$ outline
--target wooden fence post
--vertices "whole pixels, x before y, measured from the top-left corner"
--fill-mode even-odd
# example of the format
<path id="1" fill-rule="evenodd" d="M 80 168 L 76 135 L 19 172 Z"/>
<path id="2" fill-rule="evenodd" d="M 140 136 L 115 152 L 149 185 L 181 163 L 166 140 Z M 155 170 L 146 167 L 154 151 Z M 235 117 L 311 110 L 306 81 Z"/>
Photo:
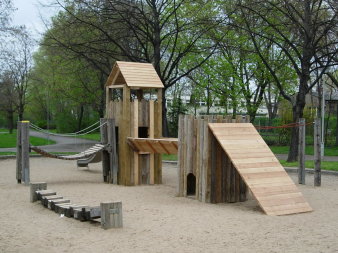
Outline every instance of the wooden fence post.
<path id="1" fill-rule="evenodd" d="M 321 150 L 321 122 L 320 118 L 316 118 L 318 119 L 315 119 L 314 130 L 314 167 L 315 165 L 314 172 L 314 186 L 321 186 L 321 161 L 322 157 Z"/>
<path id="2" fill-rule="evenodd" d="M 38 200 L 37 196 L 36 191 L 41 190 L 46 190 L 47 188 L 47 183 L 43 182 L 39 182 L 41 183 L 31 183 L 30 186 L 30 202 L 34 202 Z"/>
<path id="3" fill-rule="evenodd" d="M 104 149 L 102 152 L 102 164 L 103 178 L 104 182 L 108 182 L 108 177 L 107 179 L 109 168 L 109 154 L 108 150 Z M 100 121 L 100 128 L 101 144 L 103 145 L 107 145 L 108 143 L 107 123 L 107 119 L 103 118 L 101 118 Z"/>
<path id="4" fill-rule="evenodd" d="M 300 118 L 299 121 L 299 137 L 298 152 L 299 156 L 298 158 L 299 162 L 298 175 L 298 183 L 301 184 L 305 184 L 305 138 L 306 134 L 305 131 L 306 127 L 305 124 L 305 120 L 304 118 Z"/>
<path id="5" fill-rule="evenodd" d="M 22 178 L 24 182 L 25 185 L 29 185 L 30 181 L 30 177 L 29 158 L 29 133 L 29 121 L 22 121 L 21 124 L 21 143 L 22 151 L 21 149 L 22 155 Z"/>
<path id="6" fill-rule="evenodd" d="M 105 229 L 114 228 L 118 228 L 123 227 L 122 207 L 122 202 L 104 202 L 100 204 L 101 212 L 101 227 Z"/>
<path id="7" fill-rule="evenodd" d="M 16 175 L 17 183 L 20 184 L 21 184 L 22 176 L 22 154 L 21 137 L 21 121 L 18 121 L 17 124 L 17 134 L 16 151 Z"/>

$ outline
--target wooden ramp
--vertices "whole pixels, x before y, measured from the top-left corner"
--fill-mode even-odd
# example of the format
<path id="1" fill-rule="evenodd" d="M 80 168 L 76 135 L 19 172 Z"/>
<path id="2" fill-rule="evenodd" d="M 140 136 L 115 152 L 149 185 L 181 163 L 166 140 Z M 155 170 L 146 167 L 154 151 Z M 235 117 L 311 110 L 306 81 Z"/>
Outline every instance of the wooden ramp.
<path id="1" fill-rule="evenodd" d="M 255 128 L 251 123 L 209 123 L 209 128 L 245 182 L 252 192 L 254 196 L 265 213 L 269 215 L 283 215 L 308 212 L 313 210 L 306 201 L 303 196 L 270 149 Z"/>
<path id="2" fill-rule="evenodd" d="M 146 152 L 150 153 L 169 154 L 177 154 L 178 152 L 178 139 L 172 138 L 163 139 L 141 138 L 136 138 L 128 137 L 128 143 L 135 152 Z"/>

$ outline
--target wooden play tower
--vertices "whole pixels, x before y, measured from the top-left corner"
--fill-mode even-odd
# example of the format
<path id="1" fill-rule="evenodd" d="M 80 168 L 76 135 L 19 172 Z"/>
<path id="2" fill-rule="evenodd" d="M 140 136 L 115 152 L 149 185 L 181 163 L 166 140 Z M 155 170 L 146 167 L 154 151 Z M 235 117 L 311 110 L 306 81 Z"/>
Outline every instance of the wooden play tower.
<path id="1" fill-rule="evenodd" d="M 110 180 L 114 183 L 122 185 L 159 184 L 162 182 L 162 160 L 161 153 L 170 153 L 170 151 L 165 152 L 157 147 L 159 145 L 165 148 L 171 141 L 160 139 L 162 135 L 162 99 L 163 85 L 153 66 L 148 63 L 138 63 L 117 61 L 114 66 L 110 74 L 106 83 L 106 117 L 108 121 L 113 119 L 115 124 L 116 148 L 118 160 L 115 167 L 116 180 Z M 177 144 L 175 152 L 177 153 Z"/>

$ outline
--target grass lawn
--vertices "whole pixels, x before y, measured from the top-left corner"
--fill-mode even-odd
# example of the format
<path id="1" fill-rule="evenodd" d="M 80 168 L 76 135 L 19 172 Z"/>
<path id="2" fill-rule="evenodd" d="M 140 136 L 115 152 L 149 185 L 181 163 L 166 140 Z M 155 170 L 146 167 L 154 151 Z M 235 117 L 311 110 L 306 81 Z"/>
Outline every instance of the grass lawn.
<path id="1" fill-rule="evenodd" d="M 100 133 L 90 133 L 85 135 L 79 136 L 76 137 L 78 138 L 87 139 L 89 140 L 100 141 L 101 137 L 100 138 Z"/>
<path id="2" fill-rule="evenodd" d="M 13 131 L 13 134 L 9 134 L 7 130 L 3 129 L 0 129 L 0 138 L 0 148 L 9 148 L 16 147 L 16 130 Z M 51 140 L 48 140 L 43 138 L 33 137 L 31 135 L 30 139 L 30 143 L 35 146 L 54 144 L 55 144 L 55 142 Z M 5 132 L 7 133 L 2 133 Z"/>
<path id="3" fill-rule="evenodd" d="M 289 146 L 269 146 L 273 153 L 278 154 L 288 154 L 289 148 Z M 327 156 L 338 156 L 338 146 L 334 146 L 336 147 L 325 147 L 324 152 L 326 157 Z M 311 146 L 306 146 L 306 147 L 305 151 L 307 155 L 313 155 L 314 153 L 312 144 Z"/>
<path id="4" fill-rule="evenodd" d="M 322 169 L 325 170 L 329 170 L 338 171 L 338 162 L 334 162 L 322 161 Z M 289 163 L 285 161 L 287 160 L 280 160 L 281 164 L 285 167 L 298 167 L 298 162 L 293 162 Z M 163 154 L 162 158 L 164 159 L 162 160 L 173 161 L 177 161 L 177 155 L 171 155 Z M 314 168 L 314 162 L 312 161 L 306 161 L 306 168 Z"/>
<path id="5" fill-rule="evenodd" d="M 92 132 L 94 133 L 85 134 L 87 135 L 74 136 L 74 138 L 79 138 L 91 140 L 98 141 L 100 141 L 101 137 L 100 136 L 100 132 Z M 50 130 L 48 130 L 48 132 L 57 133 L 59 133 L 54 129 Z"/>
<path id="6" fill-rule="evenodd" d="M 163 154 L 162 157 L 163 160 L 170 161 L 177 161 L 177 155 L 175 154 Z"/>
<path id="7" fill-rule="evenodd" d="M 321 169 L 323 170 L 327 170 L 338 171 L 338 162 L 321 161 Z M 280 160 L 280 163 L 285 167 L 298 167 L 298 162 L 291 162 L 289 163 L 285 161 L 287 160 Z M 314 161 L 306 161 L 305 163 L 305 167 L 308 168 L 314 168 Z"/>

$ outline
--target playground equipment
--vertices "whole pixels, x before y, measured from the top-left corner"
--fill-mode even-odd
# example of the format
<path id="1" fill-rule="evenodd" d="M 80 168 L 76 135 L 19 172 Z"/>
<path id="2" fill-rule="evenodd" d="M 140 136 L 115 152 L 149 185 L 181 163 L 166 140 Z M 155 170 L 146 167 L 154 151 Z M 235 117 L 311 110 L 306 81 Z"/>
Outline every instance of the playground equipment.
<path id="1" fill-rule="evenodd" d="M 179 117 L 179 172 L 178 195 L 183 196 L 191 195 L 204 202 L 216 203 L 225 202 L 236 202 L 246 200 L 247 188 L 249 188 L 258 203 L 265 213 L 269 215 L 283 215 L 313 211 L 309 205 L 265 142 L 252 124 L 248 123 L 230 123 L 231 119 L 220 116 L 214 117 L 197 118 L 188 115 Z M 237 117 L 237 122 L 243 121 Z"/>
<path id="2" fill-rule="evenodd" d="M 162 129 L 162 93 L 163 85 L 155 70 L 151 64 L 124 62 L 117 61 L 106 83 L 106 118 L 100 120 L 101 138 L 101 144 L 95 146 L 88 150 L 75 155 L 67 156 L 60 156 L 49 154 L 37 148 L 31 147 L 36 151 L 49 157 L 63 159 L 81 159 L 91 157 L 102 151 L 103 178 L 105 182 L 123 185 L 158 184 L 162 183 L 162 159 L 161 154 L 179 154 L 178 184 L 177 191 L 179 196 L 194 197 L 200 201 L 213 203 L 246 201 L 249 189 L 265 213 L 269 215 L 281 215 L 313 211 L 310 207 L 269 148 L 254 127 L 249 121 L 248 117 L 238 116 L 235 120 L 230 117 L 216 116 L 207 116 L 196 118 L 190 115 L 180 116 L 179 121 L 179 139 L 166 139 L 161 137 Z M 22 130 L 18 147 L 21 171 L 26 171 L 21 175 L 26 175 L 27 159 L 27 149 L 26 132 Z M 25 183 L 30 181 L 25 179 Z"/>
<path id="3" fill-rule="evenodd" d="M 17 141 L 16 164 L 16 179 L 19 184 L 22 180 L 27 186 L 30 182 L 29 152 L 32 150 L 40 154 L 45 157 L 66 160 L 78 160 L 78 164 L 87 166 L 90 162 L 98 162 L 101 153 L 106 147 L 106 145 L 96 144 L 86 150 L 74 155 L 60 155 L 54 154 L 47 152 L 40 148 L 30 145 L 29 140 L 29 128 L 32 127 L 37 130 L 41 131 L 43 129 L 37 129 L 37 126 L 33 125 L 28 121 L 19 121 L 17 124 Z M 93 129 L 95 130 L 103 125 L 101 125 Z M 63 136 L 75 136 L 67 134 Z M 53 135 L 58 135 L 57 133 Z M 94 130 L 90 130 L 90 132 Z"/>
<path id="4" fill-rule="evenodd" d="M 112 228 L 118 228 L 123 227 L 122 210 L 122 202 L 103 202 L 98 206 L 92 207 L 84 205 L 72 204 L 69 199 L 64 199 L 62 196 L 56 195 L 56 192 L 51 190 L 47 190 L 47 183 L 43 182 L 39 183 L 30 183 L 30 202 L 41 201 L 41 204 L 47 208 L 54 211 L 59 214 L 68 217 L 72 217 L 78 220 L 83 221 L 90 221 L 101 218 L 101 227 L 105 229 Z"/>
<path id="5" fill-rule="evenodd" d="M 91 163 L 97 163 L 102 162 L 102 152 L 98 152 L 96 153 L 91 156 L 87 158 L 78 159 L 77 162 L 77 166 L 80 167 L 88 167 L 88 164 Z"/>
<path id="6" fill-rule="evenodd" d="M 138 63 L 117 61 L 114 66 L 110 74 L 106 83 L 106 118 L 114 120 L 116 130 L 114 131 L 111 126 L 109 132 L 114 132 L 116 143 L 118 159 L 104 151 L 103 154 L 103 169 L 105 175 L 105 171 L 112 171 L 113 177 L 112 183 L 124 185 L 155 184 L 160 184 L 162 181 L 162 162 L 161 155 L 155 150 L 142 151 L 137 149 L 137 143 L 142 142 L 141 138 L 146 138 L 155 141 L 161 138 L 162 132 L 162 91 L 164 87 L 161 81 L 152 65 L 147 63 Z M 134 148 L 133 150 L 130 145 Z"/>

